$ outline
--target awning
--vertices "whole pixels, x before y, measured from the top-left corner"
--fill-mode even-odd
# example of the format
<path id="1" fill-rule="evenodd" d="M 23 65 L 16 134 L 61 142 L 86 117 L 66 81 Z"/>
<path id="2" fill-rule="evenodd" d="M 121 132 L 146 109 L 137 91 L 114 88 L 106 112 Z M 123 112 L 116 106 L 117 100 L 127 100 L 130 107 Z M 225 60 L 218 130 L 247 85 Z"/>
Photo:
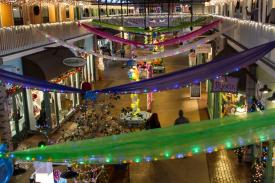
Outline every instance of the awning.
<path id="1" fill-rule="evenodd" d="M 59 46 L 61 47 L 56 47 L 46 48 L 46 50 L 30 55 L 23 57 L 22 58 L 23 73 L 24 75 L 33 77 L 39 79 L 47 80 L 48 81 L 53 79 L 61 75 L 71 69 L 73 68 L 63 64 L 63 59 L 71 57 L 75 57 L 74 53 L 69 49 L 64 47 Z"/>

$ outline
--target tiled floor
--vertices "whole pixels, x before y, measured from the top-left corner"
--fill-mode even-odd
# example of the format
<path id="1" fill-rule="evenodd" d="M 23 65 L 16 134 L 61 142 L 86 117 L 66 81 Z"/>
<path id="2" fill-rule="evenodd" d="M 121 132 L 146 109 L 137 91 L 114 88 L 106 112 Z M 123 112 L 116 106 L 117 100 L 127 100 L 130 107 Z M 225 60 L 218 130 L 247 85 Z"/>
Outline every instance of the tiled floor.
<path id="1" fill-rule="evenodd" d="M 241 183 L 248 182 L 249 172 L 249 167 L 243 164 L 241 165 L 236 164 L 237 161 L 231 152 L 223 151 L 207 155 L 202 154 L 182 159 L 161 161 L 152 163 L 130 164 L 129 180 L 126 174 L 121 173 L 126 177 L 117 178 L 111 181 L 117 183 L 121 182 L 142 183 L 178 183 L 176 182 L 185 183 Z M 208 119 L 208 115 L 206 109 L 207 96 L 205 92 L 202 94 L 202 98 L 199 100 L 189 100 L 189 88 L 182 89 L 155 93 L 153 96 L 152 112 L 158 113 L 162 128 L 173 125 L 178 115 L 178 110 L 181 109 L 184 111 L 186 117 L 193 123 L 202 120 Z M 104 88 L 121 84 L 128 83 L 129 81 L 127 77 L 127 69 L 122 69 L 122 63 L 110 61 L 106 68 L 104 80 L 96 82 L 94 85 L 95 88 Z M 187 67 L 187 57 L 183 55 L 172 57 L 165 59 L 166 71 L 170 72 Z M 126 107 L 130 105 L 131 101 L 129 95 L 124 95 L 114 109 L 115 116 L 119 114 L 122 107 Z M 28 146 L 36 146 L 42 137 L 40 136 L 34 136 L 34 137 L 25 141 Z M 28 175 L 13 178 L 12 182 L 21 183 L 28 182 Z M 146 95 L 140 95 L 140 106 L 141 110 L 146 110 Z M 74 123 L 67 123 L 63 128 L 67 130 L 75 127 Z M 60 131 L 53 135 L 55 139 L 60 135 Z"/>

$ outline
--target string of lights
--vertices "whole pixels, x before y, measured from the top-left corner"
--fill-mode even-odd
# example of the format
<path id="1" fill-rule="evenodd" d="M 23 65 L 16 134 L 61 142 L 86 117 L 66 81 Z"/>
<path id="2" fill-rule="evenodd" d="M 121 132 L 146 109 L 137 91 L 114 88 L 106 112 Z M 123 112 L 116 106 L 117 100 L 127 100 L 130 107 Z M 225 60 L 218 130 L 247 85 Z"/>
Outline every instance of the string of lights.
<path id="1" fill-rule="evenodd" d="M 65 162 L 71 163 L 76 162 L 84 164 L 107 164 L 130 163 L 136 163 L 154 161 L 162 159 L 169 159 L 180 158 L 206 152 L 209 153 L 223 149 L 230 149 L 246 145 L 265 141 L 274 137 L 274 110 L 247 114 L 240 116 L 226 117 L 221 119 L 209 120 L 204 121 L 193 124 L 179 125 L 179 126 L 132 133 L 79 141 L 48 146 L 41 148 L 34 148 L 5 154 L 1 154 L 1 157 L 8 157 L 26 161 L 36 161 Z"/>

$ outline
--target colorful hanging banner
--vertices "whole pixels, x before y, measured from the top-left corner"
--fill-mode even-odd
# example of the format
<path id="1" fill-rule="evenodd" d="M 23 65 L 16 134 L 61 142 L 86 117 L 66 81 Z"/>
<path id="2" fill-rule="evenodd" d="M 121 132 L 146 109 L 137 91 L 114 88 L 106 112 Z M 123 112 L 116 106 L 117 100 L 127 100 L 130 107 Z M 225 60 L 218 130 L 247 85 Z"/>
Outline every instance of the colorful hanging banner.
<path id="1" fill-rule="evenodd" d="M 104 137 L 79 141 L 69 142 L 38 148 L 33 148 L 21 151 L 14 151 L 6 157 L 14 157 L 18 160 L 29 161 L 56 162 L 63 162 L 67 163 L 76 162 L 83 164 L 87 163 L 92 164 L 111 164 L 147 162 L 156 160 L 181 158 L 201 153 L 211 153 L 220 149 L 230 149 L 269 140 L 274 139 L 275 121 L 274 122 L 275 115 L 274 110 L 252 113 L 239 116 L 235 116 L 181 125 L 164 128 L 143 131 L 125 134 Z"/>
<path id="2" fill-rule="evenodd" d="M 86 92 L 80 89 L 69 87 L 62 85 L 52 83 L 42 80 L 37 79 L 30 77 L 21 75 L 0 69 L 0 80 L 5 82 L 6 84 L 15 85 L 20 85 L 24 88 L 39 89 L 37 90 L 54 92 L 65 93 L 84 93 Z"/>
<path id="3" fill-rule="evenodd" d="M 167 27 L 152 29 L 146 29 L 139 27 L 125 27 L 100 21 L 98 20 L 92 20 L 92 24 L 94 25 L 112 29 L 114 30 L 128 32 L 132 33 L 145 34 L 150 34 L 153 32 L 157 32 L 161 33 L 177 31 L 182 30 L 180 29 L 186 28 L 192 26 L 196 26 L 200 25 L 208 19 L 207 17 L 201 17 L 191 23 L 192 22 L 185 22 L 173 27 Z"/>
<path id="4" fill-rule="evenodd" d="M 148 44 L 140 43 L 136 41 L 133 41 L 115 36 L 106 32 L 101 31 L 98 29 L 90 26 L 86 24 L 79 24 L 87 30 L 95 34 L 110 40 L 116 42 L 124 44 L 131 45 L 137 47 L 151 47 L 156 45 L 159 46 L 166 46 L 176 44 L 190 40 L 195 38 L 201 35 L 211 29 L 216 27 L 222 21 L 218 20 L 206 25 L 199 29 L 191 32 L 185 35 L 180 36 L 175 38 L 169 39 L 162 42 L 158 42 L 154 44 Z"/>
<path id="5" fill-rule="evenodd" d="M 254 63 L 265 55 L 272 50 L 275 46 L 275 41 L 273 41 L 250 49 L 249 49 L 234 55 L 230 57 L 214 59 L 211 62 L 186 69 L 180 70 L 175 72 L 152 78 L 140 81 L 122 85 L 94 91 L 88 92 L 86 95 L 87 99 L 91 93 L 113 93 L 120 94 L 141 93 L 156 92 L 160 91 L 167 90 L 177 89 L 181 87 L 184 87 L 193 83 L 198 83 L 207 79 L 219 78 L 221 75 L 239 70 L 240 67 L 244 67 Z"/>
<path id="6" fill-rule="evenodd" d="M 202 44 L 206 43 L 212 40 L 235 27 L 235 25 L 232 26 L 222 30 L 221 32 L 218 32 L 212 35 L 195 42 L 179 48 L 157 53 L 157 54 L 154 53 L 149 55 L 136 57 L 137 58 L 124 58 L 115 56 L 104 55 L 93 51 L 89 51 L 89 52 L 76 46 L 59 39 L 48 34 L 40 31 L 40 33 L 46 37 L 51 41 L 55 42 L 63 46 L 71 49 L 80 53 L 91 54 L 100 58 L 104 58 L 110 60 L 123 61 L 127 61 L 131 60 L 136 61 L 145 61 L 172 56 L 180 54 L 190 50 L 190 49 L 194 49 L 198 46 Z"/>

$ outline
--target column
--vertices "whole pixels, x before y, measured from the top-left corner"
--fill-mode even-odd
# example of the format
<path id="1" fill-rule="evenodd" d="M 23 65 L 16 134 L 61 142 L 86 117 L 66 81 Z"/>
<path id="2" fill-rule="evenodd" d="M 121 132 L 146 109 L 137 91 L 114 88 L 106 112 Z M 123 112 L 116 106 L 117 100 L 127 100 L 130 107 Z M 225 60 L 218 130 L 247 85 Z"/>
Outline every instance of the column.
<path id="1" fill-rule="evenodd" d="M 262 10 L 261 12 L 262 6 L 262 0 L 258 0 L 258 22 L 261 22 L 262 18 L 261 20 Z"/>
<path id="2" fill-rule="evenodd" d="M 267 2 L 266 1 L 268 0 L 262 0 L 262 22 L 265 23 L 266 21 L 267 11 L 266 13 Z"/>
<path id="3" fill-rule="evenodd" d="M 10 109 L 8 104 L 6 90 L 5 86 L 1 83 L 0 90 L 0 143 L 4 143 L 8 145 L 8 149 L 11 151 L 13 150 L 12 137 L 11 133 L 9 117 Z"/>
<path id="4" fill-rule="evenodd" d="M 265 173 L 265 179 L 264 179 L 265 181 L 263 182 L 267 183 L 271 183 L 273 178 L 273 169 L 272 165 L 273 151 L 273 141 L 272 139 L 268 141 L 268 156 L 266 168 Z"/>
<path id="5" fill-rule="evenodd" d="M 50 130 L 52 128 L 51 117 L 51 113 L 50 102 L 50 98 L 49 94 L 50 96 L 49 92 L 45 91 L 47 92 L 44 92 L 44 98 L 45 108 L 46 118 L 46 122 Z"/>
<path id="6" fill-rule="evenodd" d="M 247 19 L 246 7 L 247 5 L 247 0 L 243 0 L 242 5 L 242 17 L 243 19 Z"/>

